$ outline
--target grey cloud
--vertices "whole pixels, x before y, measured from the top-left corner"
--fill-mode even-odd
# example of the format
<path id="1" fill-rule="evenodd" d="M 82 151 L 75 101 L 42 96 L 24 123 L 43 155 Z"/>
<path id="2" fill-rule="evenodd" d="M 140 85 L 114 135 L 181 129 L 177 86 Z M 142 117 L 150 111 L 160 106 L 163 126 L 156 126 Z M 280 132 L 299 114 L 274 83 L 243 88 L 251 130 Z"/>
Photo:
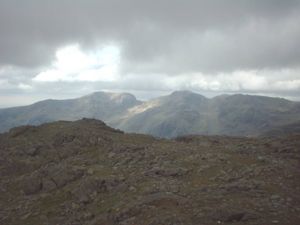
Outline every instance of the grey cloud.
<path id="1" fill-rule="evenodd" d="M 300 81 L 300 1 L 296 0 L 183 0 L 87 0 L 51 0 L 0 0 L 0 97 L 9 94 L 28 96 L 41 95 L 55 98 L 66 97 L 75 97 L 98 90 L 118 90 L 139 93 L 143 96 L 156 96 L 160 93 L 168 93 L 175 89 L 188 89 L 199 92 L 214 95 L 221 92 L 192 85 L 193 74 L 200 74 L 217 79 L 218 73 L 228 77 L 233 76 L 234 71 L 242 70 L 249 71 L 256 70 L 262 72 L 258 75 L 265 78 L 267 83 L 282 81 Z M 84 51 L 90 51 L 109 42 L 118 45 L 121 51 L 121 79 L 114 82 L 69 82 L 42 83 L 31 81 L 34 76 L 51 67 L 57 49 L 77 42 Z M 277 89 L 273 86 L 255 90 L 230 90 L 222 89 L 230 92 L 264 93 L 290 97 L 299 99 L 300 88 Z M 20 86 L 32 86 L 31 90 L 19 89 Z M 168 83 L 170 78 L 178 79 L 176 84 Z M 281 73 L 282 69 L 297 71 L 289 73 Z"/>
<path id="2" fill-rule="evenodd" d="M 278 21 L 270 21 L 258 18 L 253 18 L 241 26 L 234 27 L 228 26 L 221 29 L 214 29 L 209 27 L 205 30 L 186 30 L 183 34 L 171 33 L 157 32 L 152 36 L 152 40 L 147 36 L 139 36 L 137 41 L 129 42 L 130 46 L 126 56 L 127 64 L 125 64 L 125 72 L 133 71 L 137 73 L 160 72 L 171 74 L 193 72 L 201 72 L 210 73 L 239 70 L 266 69 L 297 68 L 300 64 L 300 41 L 300 28 L 298 25 L 300 21 L 300 17 L 297 13 Z M 153 61 L 145 60 L 138 65 L 136 63 L 137 59 L 143 59 L 144 56 L 158 49 L 152 56 Z M 146 51 L 146 54 L 142 50 Z"/>
<path id="3" fill-rule="evenodd" d="M 120 45 L 123 51 L 123 72 L 164 72 L 177 73 L 187 69 L 199 71 L 212 71 L 233 70 L 239 67 L 247 69 L 266 67 L 285 67 L 298 65 L 299 59 L 299 38 L 300 28 L 294 25 L 299 23 L 299 1 L 293 0 L 282 1 L 276 0 L 249 1 L 217 0 L 207 1 L 191 0 L 187 1 L 173 0 L 148 1 L 144 0 L 126 0 L 94 1 L 64 0 L 60 1 L 32 0 L 25 1 L 11 0 L 0 0 L 0 65 L 8 64 L 27 67 L 34 67 L 48 64 L 54 57 L 55 49 L 70 43 L 79 42 L 83 47 L 93 48 L 96 44 L 108 41 L 114 41 Z M 205 36 L 210 32 L 215 33 L 213 37 Z M 252 25 L 252 30 L 246 28 Z"/>

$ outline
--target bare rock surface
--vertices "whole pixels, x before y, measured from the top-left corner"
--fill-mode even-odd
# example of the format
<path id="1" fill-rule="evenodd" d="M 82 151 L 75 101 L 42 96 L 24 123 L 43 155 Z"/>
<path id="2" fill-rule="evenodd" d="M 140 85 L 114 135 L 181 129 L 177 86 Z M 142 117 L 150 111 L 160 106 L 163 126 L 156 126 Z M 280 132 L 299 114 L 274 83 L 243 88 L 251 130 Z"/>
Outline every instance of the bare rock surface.
<path id="1" fill-rule="evenodd" d="M 299 168 L 300 135 L 292 135 L 277 137 L 247 138 L 216 136 L 190 136 L 178 138 L 173 140 L 157 139 L 150 136 L 124 133 L 106 126 L 102 121 L 85 119 L 74 122 L 63 121 L 36 126 L 28 126 L 16 128 L 0 136 L 0 224 L 7 225 L 77 225 L 195 225 L 235 224 L 240 225 L 270 225 L 274 224 L 293 225 L 300 225 L 300 177 Z"/>

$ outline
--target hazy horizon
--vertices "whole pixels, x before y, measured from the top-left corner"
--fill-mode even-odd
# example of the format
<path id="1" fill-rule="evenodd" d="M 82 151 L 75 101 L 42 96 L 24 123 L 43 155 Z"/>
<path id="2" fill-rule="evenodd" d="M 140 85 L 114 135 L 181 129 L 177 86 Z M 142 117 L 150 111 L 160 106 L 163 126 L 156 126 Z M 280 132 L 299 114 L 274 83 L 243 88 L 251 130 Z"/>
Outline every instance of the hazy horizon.
<path id="1" fill-rule="evenodd" d="M 181 92 L 187 91 L 195 93 L 203 96 L 210 99 L 218 96 L 225 95 L 235 95 L 240 94 L 244 95 L 259 96 L 275 98 L 284 98 L 284 99 L 296 102 L 300 102 L 298 99 L 293 99 L 285 98 L 281 96 L 267 95 L 259 93 L 214 93 L 216 94 L 208 93 L 201 93 L 189 90 L 176 90 L 168 92 L 155 92 L 152 96 L 147 93 L 143 93 L 139 95 L 136 95 L 130 92 L 115 91 L 103 90 L 98 90 L 100 91 L 96 91 L 82 95 L 76 95 L 74 96 L 70 95 L 69 97 L 53 98 L 49 97 L 51 98 L 44 97 L 46 98 L 37 99 L 34 101 L 30 101 L 28 102 L 24 101 L 24 104 L 16 105 L 12 105 L 8 103 L 7 105 L 0 105 L 0 109 L 2 109 L 14 107 L 18 107 L 30 105 L 41 101 L 48 100 L 63 100 L 74 99 L 78 98 L 92 94 L 99 92 L 102 92 L 116 94 L 125 94 L 123 93 L 133 94 L 136 98 L 137 100 L 142 101 L 147 101 L 172 94 L 174 92 L 179 91 L 183 91 Z"/>

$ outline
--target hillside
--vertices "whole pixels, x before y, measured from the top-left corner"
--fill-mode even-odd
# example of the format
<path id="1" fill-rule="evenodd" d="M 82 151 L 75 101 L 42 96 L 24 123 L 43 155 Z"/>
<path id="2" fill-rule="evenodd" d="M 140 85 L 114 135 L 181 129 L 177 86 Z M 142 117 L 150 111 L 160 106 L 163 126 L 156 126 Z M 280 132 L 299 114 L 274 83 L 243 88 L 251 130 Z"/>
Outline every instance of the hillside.
<path id="1" fill-rule="evenodd" d="M 35 104 L 27 106 L 10 108 L 4 109 L 0 109 L 0 132 L 6 131 L 13 127 L 24 125 L 38 125 L 46 122 L 50 122 L 60 120 L 67 120 L 72 121 L 84 118 L 95 118 L 107 121 L 113 120 L 129 108 L 141 103 L 133 95 L 125 93 L 119 94 L 115 93 L 95 92 L 95 93 L 74 99 L 62 100 L 47 100 L 35 103 Z"/>
<path id="2" fill-rule="evenodd" d="M 300 224 L 300 184 L 299 163 L 300 135 L 283 136 L 279 138 L 240 138 L 216 136 L 185 136 L 174 140 L 156 139 L 150 136 L 135 134 L 127 134 L 109 127 L 99 120 L 84 119 L 74 122 L 62 121 L 35 126 L 26 126 L 15 128 L 9 132 L 0 135 L 0 224 L 17 225 L 63 224 L 68 225 L 175 225 L 209 225 L 222 224 L 269 225 L 273 224 L 296 225 Z"/>
<path id="3" fill-rule="evenodd" d="M 84 117 L 99 119 L 104 121 L 109 125 L 127 132 L 150 134 L 154 136 L 171 138 L 177 136 L 193 134 L 243 136 L 257 136 L 265 133 L 278 127 L 299 123 L 300 119 L 300 102 L 294 102 L 279 98 L 273 98 L 260 96 L 240 95 L 226 95 L 220 96 L 210 99 L 198 94 L 187 91 L 178 91 L 169 95 L 143 102 L 138 100 L 131 94 L 120 94 L 99 92 L 76 99 L 66 100 L 46 100 L 29 106 L 4 109 L 0 110 L 0 131 L 4 132 L 15 126 L 26 125 L 36 125 L 51 121 L 64 120 L 74 121 Z"/>
<path id="4" fill-rule="evenodd" d="M 117 123 L 112 125 L 116 127 L 128 132 L 133 132 L 149 134 L 161 137 L 173 137 L 191 134 L 220 135 L 241 136 L 257 136 L 276 127 L 299 122 L 300 120 L 300 103 L 278 98 L 273 98 L 261 96 L 239 95 L 218 96 L 214 98 L 210 99 L 196 93 L 185 91 L 175 92 L 168 96 L 161 97 L 136 106 L 128 110 L 126 115 Z"/>

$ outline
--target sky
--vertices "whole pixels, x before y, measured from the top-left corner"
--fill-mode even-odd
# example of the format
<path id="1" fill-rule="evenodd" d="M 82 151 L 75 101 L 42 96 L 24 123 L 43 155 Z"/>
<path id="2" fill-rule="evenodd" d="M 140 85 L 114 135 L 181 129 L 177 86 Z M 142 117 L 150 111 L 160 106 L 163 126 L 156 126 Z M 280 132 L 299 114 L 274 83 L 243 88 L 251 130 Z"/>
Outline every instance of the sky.
<path id="1" fill-rule="evenodd" d="M 151 0 L 50 0 L 0 0 L 0 107 L 8 107 L 28 104 L 44 99 L 61 99 L 79 97 L 96 91 L 129 92 L 144 100 L 171 93 L 176 90 L 190 90 L 210 97 L 225 93 L 230 94 L 241 93 L 282 97 L 300 102 L 300 0 Z"/>

